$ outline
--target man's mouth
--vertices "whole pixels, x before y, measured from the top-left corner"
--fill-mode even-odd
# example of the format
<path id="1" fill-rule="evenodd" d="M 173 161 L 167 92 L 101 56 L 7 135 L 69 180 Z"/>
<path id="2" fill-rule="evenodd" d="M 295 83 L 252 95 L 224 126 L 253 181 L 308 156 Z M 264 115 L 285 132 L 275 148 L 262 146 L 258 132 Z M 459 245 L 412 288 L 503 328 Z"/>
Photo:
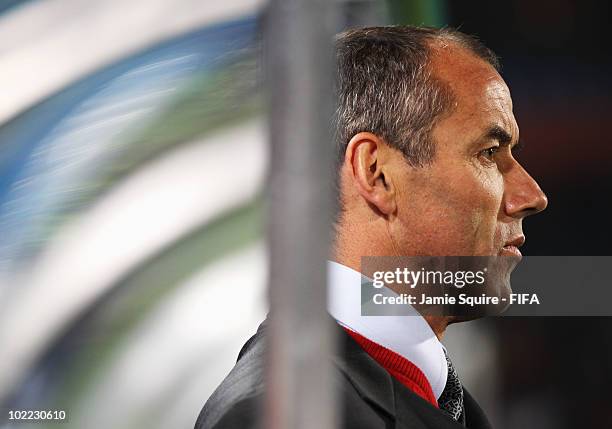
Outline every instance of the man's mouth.
<path id="1" fill-rule="evenodd" d="M 500 252 L 500 256 L 513 256 L 517 257 L 522 258 L 522 254 L 518 248 L 523 245 L 525 241 L 524 235 L 521 235 L 508 241 L 502 248 Z"/>

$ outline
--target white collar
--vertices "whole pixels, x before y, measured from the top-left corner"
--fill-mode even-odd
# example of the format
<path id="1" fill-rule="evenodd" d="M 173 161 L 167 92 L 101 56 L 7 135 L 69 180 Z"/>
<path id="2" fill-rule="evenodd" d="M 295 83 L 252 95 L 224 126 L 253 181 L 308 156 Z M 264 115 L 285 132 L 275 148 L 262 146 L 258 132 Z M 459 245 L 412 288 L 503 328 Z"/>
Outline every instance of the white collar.
<path id="1" fill-rule="evenodd" d="M 446 384 L 448 369 L 443 346 L 423 317 L 419 315 L 413 316 L 361 316 L 361 274 L 353 269 L 332 261 L 328 261 L 328 310 L 338 323 L 370 340 L 391 350 L 409 360 L 421 370 L 431 385 L 434 394 L 438 399 Z"/>

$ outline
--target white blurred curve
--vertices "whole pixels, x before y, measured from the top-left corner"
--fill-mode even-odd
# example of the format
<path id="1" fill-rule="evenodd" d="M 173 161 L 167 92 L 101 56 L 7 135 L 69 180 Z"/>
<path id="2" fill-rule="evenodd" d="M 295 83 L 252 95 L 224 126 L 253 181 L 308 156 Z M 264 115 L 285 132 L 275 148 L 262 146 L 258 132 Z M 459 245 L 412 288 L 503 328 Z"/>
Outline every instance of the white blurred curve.
<path id="1" fill-rule="evenodd" d="M 47 0 L 28 2 L 0 16 L 0 125 L 71 83 L 104 66 L 158 43 L 210 24 L 253 15 L 261 8 L 263 0 L 226 0 L 222 2 L 190 0 L 105 0 L 100 2 L 83 0 Z"/>
<path id="2" fill-rule="evenodd" d="M 151 428 L 192 427 L 203 404 L 233 366 L 242 345 L 255 331 L 258 325 L 265 317 L 265 305 L 267 254 L 262 240 L 238 250 L 208 265 L 180 285 L 140 322 L 138 326 L 122 339 L 113 360 L 105 366 L 105 371 L 97 376 L 90 388 L 72 408 L 71 426 L 98 429 L 113 427 L 146 427 Z M 150 405 L 164 403 L 163 410 Z M 168 392 L 175 392 L 170 398 Z"/>
<path id="3" fill-rule="evenodd" d="M 199 141 L 184 145 L 137 171 L 56 236 L 49 244 L 30 274 L 26 276 L 19 275 L 20 286 L 11 303 L 0 314 L 0 349 L 4 351 L 0 362 L 0 399 L 11 390 L 53 338 L 79 314 L 127 273 L 178 238 L 220 215 L 253 199 L 262 188 L 267 162 L 265 122 L 260 118 L 233 128 L 215 133 Z"/>

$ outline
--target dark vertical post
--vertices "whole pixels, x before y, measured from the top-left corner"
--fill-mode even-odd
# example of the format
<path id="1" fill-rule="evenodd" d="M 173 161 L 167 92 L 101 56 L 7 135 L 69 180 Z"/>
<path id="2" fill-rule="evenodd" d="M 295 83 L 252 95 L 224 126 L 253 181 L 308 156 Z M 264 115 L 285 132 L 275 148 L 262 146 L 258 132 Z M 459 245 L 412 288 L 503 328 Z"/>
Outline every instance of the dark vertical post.
<path id="1" fill-rule="evenodd" d="M 270 281 L 269 296 L 271 308 L 268 346 L 267 395 L 265 406 L 264 427 L 273 429 L 304 428 L 330 429 L 335 426 L 335 408 L 332 380 L 331 356 L 334 345 L 333 331 L 326 310 L 326 262 L 329 252 L 332 203 L 331 188 L 331 156 L 334 144 L 329 127 L 333 109 L 332 90 L 334 72 L 333 53 L 333 37 L 336 27 L 336 6 L 334 0 L 271 0 L 266 21 L 267 86 L 270 96 L 270 118 L 271 158 L 269 184 L 269 210 L 268 215 L 270 262 Z"/>

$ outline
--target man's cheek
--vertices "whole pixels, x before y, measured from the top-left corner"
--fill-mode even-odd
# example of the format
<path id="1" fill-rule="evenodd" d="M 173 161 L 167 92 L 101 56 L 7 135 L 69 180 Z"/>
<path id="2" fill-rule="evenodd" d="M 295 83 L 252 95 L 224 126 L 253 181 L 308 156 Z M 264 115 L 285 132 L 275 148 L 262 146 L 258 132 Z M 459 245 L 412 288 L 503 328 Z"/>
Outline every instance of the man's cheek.
<path id="1" fill-rule="evenodd" d="M 496 236 L 499 234 L 497 230 L 499 209 L 502 202 L 503 192 L 497 192 L 496 187 L 476 187 L 472 199 L 472 208 L 470 216 L 471 222 L 469 228 L 472 232 L 472 239 L 474 243 L 474 254 L 483 255 L 491 255 L 495 250 Z"/>

